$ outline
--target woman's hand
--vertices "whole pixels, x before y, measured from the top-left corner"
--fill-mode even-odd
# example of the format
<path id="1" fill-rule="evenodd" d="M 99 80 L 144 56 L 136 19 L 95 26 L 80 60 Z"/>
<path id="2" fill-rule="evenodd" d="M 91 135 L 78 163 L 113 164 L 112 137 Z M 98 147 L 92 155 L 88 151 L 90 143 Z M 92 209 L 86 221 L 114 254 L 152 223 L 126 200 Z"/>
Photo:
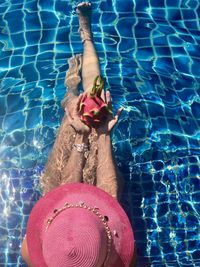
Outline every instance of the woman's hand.
<path id="1" fill-rule="evenodd" d="M 82 122 L 80 118 L 78 113 L 79 105 L 80 100 L 82 96 L 82 94 L 80 94 L 76 99 L 72 100 L 73 102 L 71 106 L 70 104 L 70 110 L 68 104 L 67 107 L 66 106 L 65 111 L 68 117 L 69 123 L 74 129 L 78 134 L 87 135 L 89 135 L 91 131 L 91 130 L 87 125 Z"/>
<path id="2" fill-rule="evenodd" d="M 115 116 L 114 116 L 111 114 L 109 114 L 107 120 L 100 125 L 101 126 L 96 129 L 98 135 L 103 134 L 109 134 L 113 128 L 117 123 L 122 111 L 123 111 L 124 108 L 122 106 L 117 112 Z M 106 92 L 106 97 L 104 92 L 103 90 L 101 97 L 105 102 L 107 104 L 108 108 L 112 110 L 111 96 L 109 91 Z"/>

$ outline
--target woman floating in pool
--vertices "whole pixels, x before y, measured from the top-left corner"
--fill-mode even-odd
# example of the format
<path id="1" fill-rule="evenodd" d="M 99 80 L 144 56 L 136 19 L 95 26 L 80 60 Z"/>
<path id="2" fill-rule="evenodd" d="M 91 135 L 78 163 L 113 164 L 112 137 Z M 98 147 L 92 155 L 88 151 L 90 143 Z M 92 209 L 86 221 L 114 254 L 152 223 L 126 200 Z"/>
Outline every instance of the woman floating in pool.
<path id="1" fill-rule="evenodd" d="M 99 62 L 92 39 L 91 24 L 91 3 L 83 2 L 77 6 L 77 12 L 79 17 L 80 33 L 84 49 L 83 56 L 77 55 L 69 59 L 69 68 L 65 81 L 68 91 L 62 103 L 65 113 L 60 129 L 42 177 L 43 196 L 35 205 L 28 220 L 27 233 L 22 245 L 22 255 L 28 266 L 39 267 L 124 267 L 133 266 L 134 239 L 130 223 L 125 213 L 118 202 L 119 198 L 118 178 L 114 161 L 112 155 L 112 147 L 110 135 L 112 128 L 116 125 L 122 109 L 118 110 L 117 114 L 114 118 L 110 113 L 111 103 L 109 91 L 104 96 L 104 91 L 99 95 L 103 85 L 100 76 Z M 97 114 L 93 109 L 94 103 L 91 105 L 91 95 L 95 103 L 99 102 L 100 117 L 91 118 L 87 113 Z M 81 81 L 81 76 L 85 93 L 78 97 L 78 87 Z M 90 177 L 96 177 L 95 181 Z"/>

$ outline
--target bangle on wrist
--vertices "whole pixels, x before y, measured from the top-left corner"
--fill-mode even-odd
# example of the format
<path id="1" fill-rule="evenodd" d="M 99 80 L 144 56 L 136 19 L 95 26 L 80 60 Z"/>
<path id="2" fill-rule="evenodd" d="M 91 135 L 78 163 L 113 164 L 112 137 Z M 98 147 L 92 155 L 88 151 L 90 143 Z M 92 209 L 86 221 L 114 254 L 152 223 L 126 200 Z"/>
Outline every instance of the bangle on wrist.
<path id="1" fill-rule="evenodd" d="M 86 159 L 88 156 L 89 150 L 89 146 L 84 143 L 80 143 L 82 144 L 75 144 L 74 143 L 73 148 L 80 153 L 83 153 Z"/>
<path id="2" fill-rule="evenodd" d="M 73 146 L 77 151 L 81 153 L 82 152 L 84 152 L 88 150 L 89 149 L 88 145 L 84 144 L 86 143 L 83 143 L 79 144 L 74 144 Z"/>

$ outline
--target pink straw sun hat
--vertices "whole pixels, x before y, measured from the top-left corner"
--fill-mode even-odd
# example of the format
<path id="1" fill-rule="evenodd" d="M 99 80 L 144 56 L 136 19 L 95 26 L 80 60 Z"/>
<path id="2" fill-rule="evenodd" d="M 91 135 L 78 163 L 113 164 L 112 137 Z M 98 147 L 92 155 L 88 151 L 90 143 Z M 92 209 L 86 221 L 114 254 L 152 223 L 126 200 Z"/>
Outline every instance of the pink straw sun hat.
<path id="1" fill-rule="evenodd" d="M 28 249 L 31 261 L 34 267 L 113 267 L 128 267 L 132 259 L 134 251 L 134 241 L 133 232 L 128 217 L 118 202 L 106 192 L 94 186 L 80 183 L 62 185 L 51 191 L 38 201 L 31 212 L 28 222 L 27 231 L 27 241 Z"/>

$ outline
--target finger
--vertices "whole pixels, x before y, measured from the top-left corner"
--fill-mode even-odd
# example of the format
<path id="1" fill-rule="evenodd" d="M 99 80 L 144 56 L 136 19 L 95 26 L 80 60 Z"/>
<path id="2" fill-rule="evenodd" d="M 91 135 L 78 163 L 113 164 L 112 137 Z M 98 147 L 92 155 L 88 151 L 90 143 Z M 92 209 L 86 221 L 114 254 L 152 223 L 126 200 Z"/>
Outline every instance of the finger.
<path id="1" fill-rule="evenodd" d="M 81 101 L 83 97 L 83 93 L 81 93 L 78 97 L 77 105 L 80 101 Z"/>
<path id="2" fill-rule="evenodd" d="M 65 107 L 65 112 L 68 117 L 70 116 L 71 118 L 72 114 L 71 116 L 71 112 L 69 108 L 70 107 Z"/>
<path id="3" fill-rule="evenodd" d="M 83 97 L 83 94 L 81 94 L 78 96 L 78 100 L 76 106 L 76 111 L 78 109 L 81 101 Z"/>
<path id="4" fill-rule="evenodd" d="M 120 108 L 117 112 L 115 116 L 110 122 L 110 130 L 114 129 L 113 128 L 113 126 L 114 128 L 117 123 L 122 112 L 124 108 Z"/>
<path id="5" fill-rule="evenodd" d="M 72 125 L 74 121 L 74 119 L 70 116 L 68 116 L 68 120 L 70 125 Z"/>
<path id="6" fill-rule="evenodd" d="M 118 121 L 119 117 L 120 117 L 122 112 L 124 109 L 124 107 L 120 107 L 118 110 L 116 115 L 115 116 L 116 123 Z"/>
<path id="7" fill-rule="evenodd" d="M 68 116 L 69 113 L 68 108 L 69 107 L 65 107 L 64 112 L 65 110 L 66 115 Z"/>
<path id="8" fill-rule="evenodd" d="M 83 93 L 79 95 L 76 107 L 76 111 L 79 112 L 80 110 L 79 111 L 80 105 L 80 104 L 85 96 L 86 94 L 87 93 Z"/>
<path id="9" fill-rule="evenodd" d="M 111 96 L 110 91 L 106 91 L 106 102 L 108 105 L 109 101 L 111 104 Z"/>
<path id="10" fill-rule="evenodd" d="M 70 124 L 73 122 L 73 117 L 72 119 L 71 111 L 70 113 L 68 108 L 65 108 L 65 111 L 67 115 L 68 120 Z"/>
<path id="11" fill-rule="evenodd" d="M 101 97 L 105 103 L 105 90 L 103 89 L 102 88 Z"/>
<path id="12" fill-rule="evenodd" d="M 107 91 L 106 94 L 106 102 L 108 107 L 111 112 L 112 110 L 112 103 L 110 91 Z"/>

